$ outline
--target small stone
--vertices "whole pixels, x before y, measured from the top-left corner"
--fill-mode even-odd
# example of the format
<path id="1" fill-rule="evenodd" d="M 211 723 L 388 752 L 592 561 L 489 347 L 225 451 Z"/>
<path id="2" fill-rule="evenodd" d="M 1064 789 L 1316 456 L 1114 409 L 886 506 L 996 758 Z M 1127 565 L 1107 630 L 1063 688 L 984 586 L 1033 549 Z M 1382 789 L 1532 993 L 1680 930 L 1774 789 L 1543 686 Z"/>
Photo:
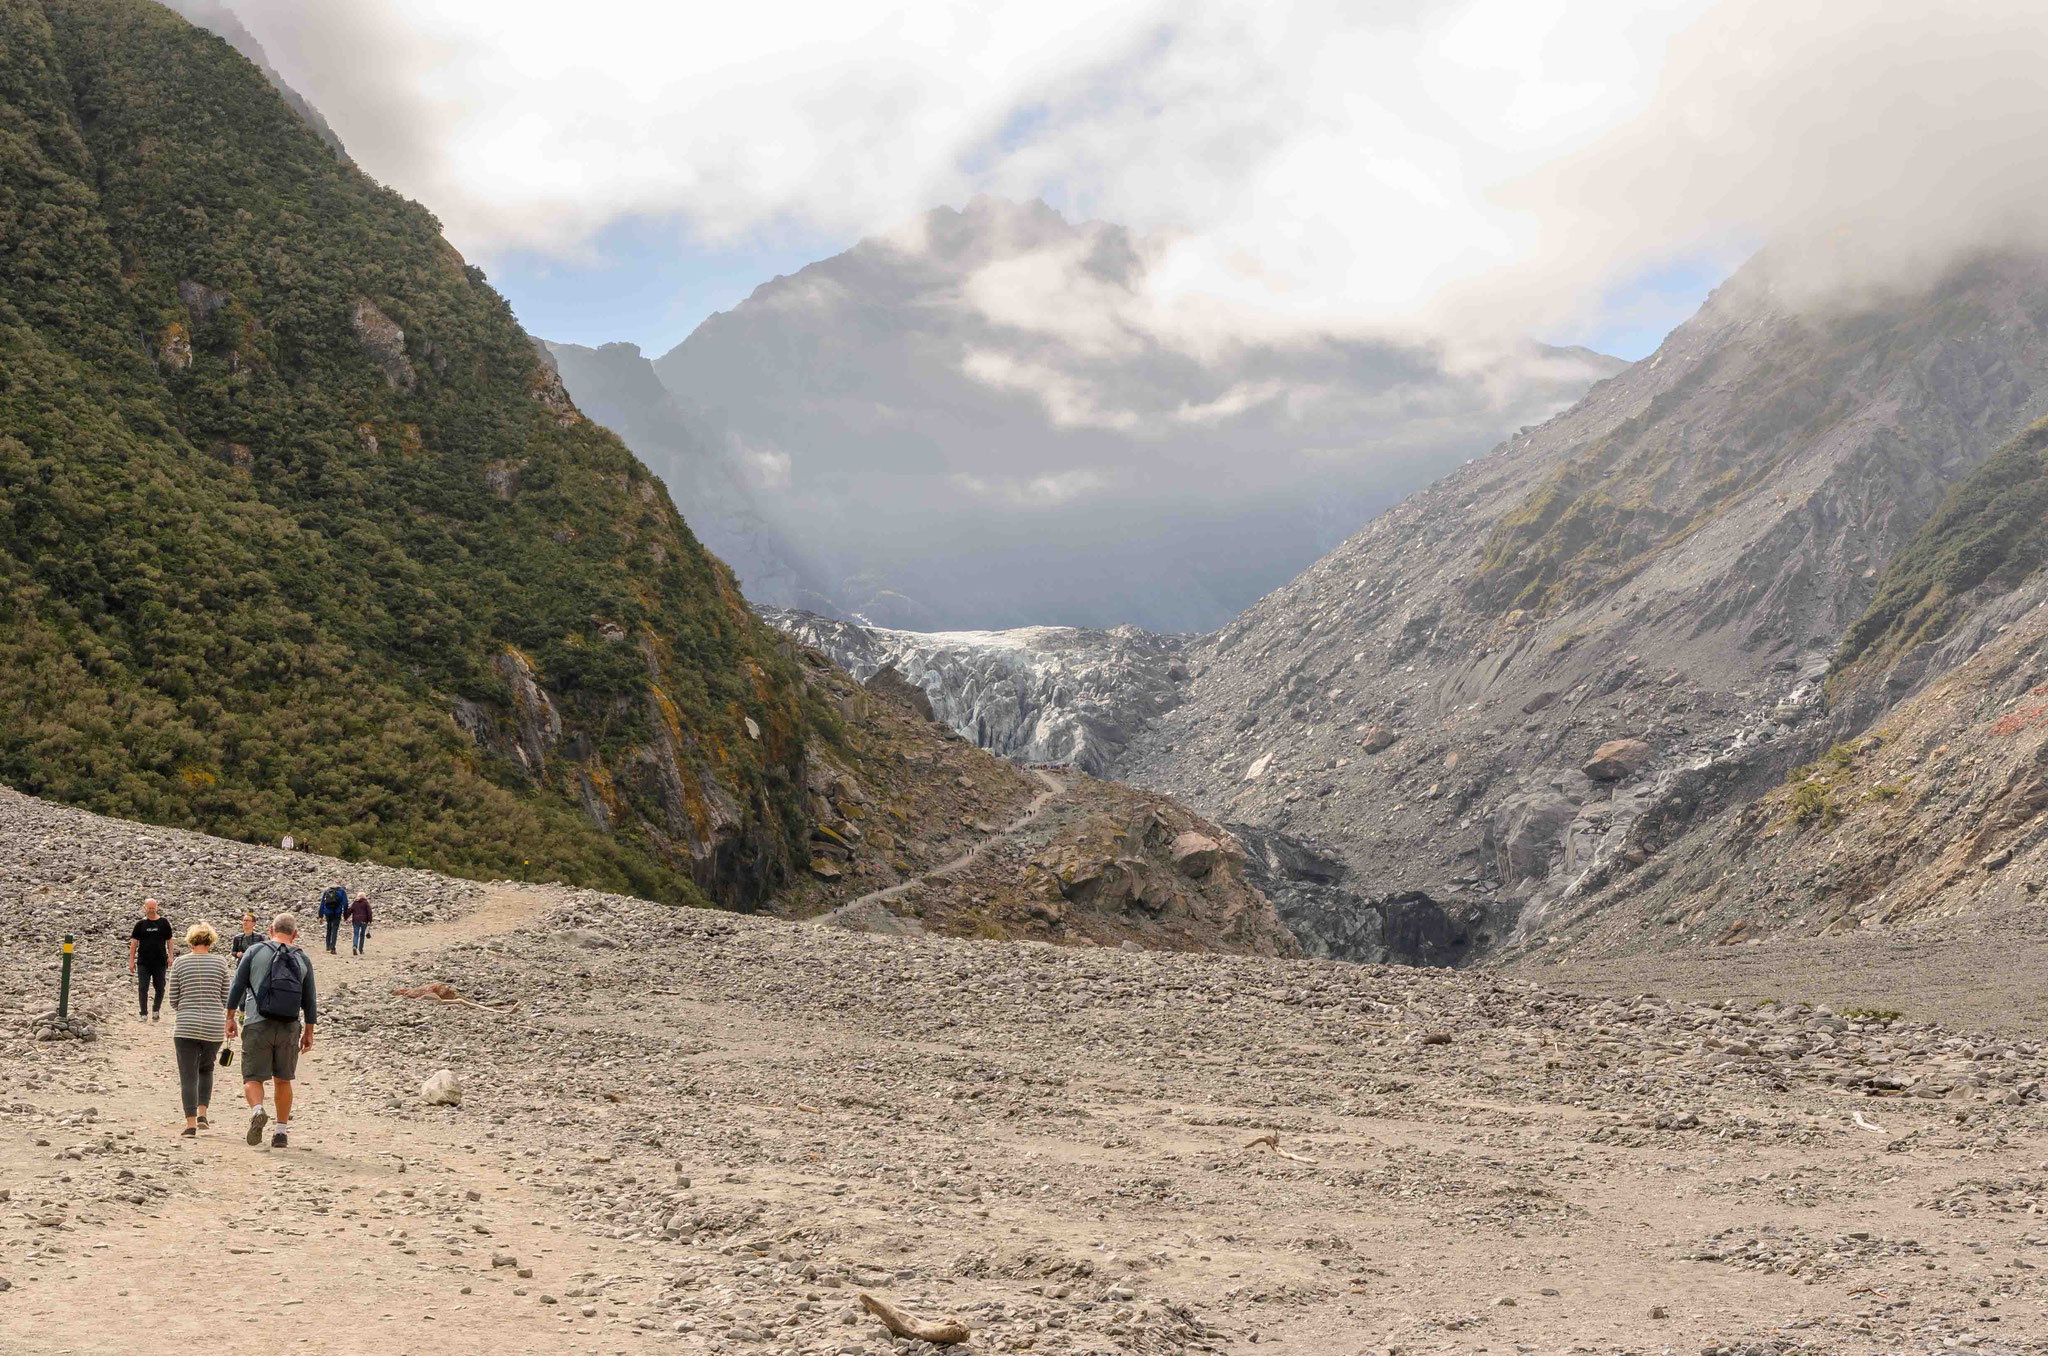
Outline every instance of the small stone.
<path id="1" fill-rule="evenodd" d="M 431 1075 L 421 1087 L 421 1098 L 430 1105 L 461 1106 L 463 1093 L 460 1081 L 455 1072 L 444 1068 Z"/>

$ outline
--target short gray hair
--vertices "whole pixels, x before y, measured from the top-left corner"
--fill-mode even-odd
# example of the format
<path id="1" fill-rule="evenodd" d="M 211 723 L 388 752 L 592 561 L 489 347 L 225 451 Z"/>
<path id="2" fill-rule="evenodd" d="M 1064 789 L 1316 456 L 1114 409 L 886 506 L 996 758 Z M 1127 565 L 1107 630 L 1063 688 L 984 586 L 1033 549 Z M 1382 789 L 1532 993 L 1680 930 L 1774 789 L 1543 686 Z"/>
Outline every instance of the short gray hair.
<path id="1" fill-rule="evenodd" d="M 286 911 L 278 914 L 273 918 L 270 929 L 273 934 L 281 934 L 295 938 L 298 934 L 298 927 L 296 919 L 293 913 Z"/>

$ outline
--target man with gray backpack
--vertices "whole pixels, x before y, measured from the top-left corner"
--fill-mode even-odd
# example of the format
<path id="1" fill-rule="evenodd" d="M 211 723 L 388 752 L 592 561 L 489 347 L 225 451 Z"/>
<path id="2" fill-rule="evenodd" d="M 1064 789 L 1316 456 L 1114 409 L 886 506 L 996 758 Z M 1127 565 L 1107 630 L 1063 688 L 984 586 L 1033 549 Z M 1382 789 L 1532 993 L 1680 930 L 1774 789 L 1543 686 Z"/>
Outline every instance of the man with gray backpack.
<path id="1" fill-rule="evenodd" d="M 259 1146 L 268 1117 L 264 1109 L 264 1083 L 273 1081 L 276 1116 L 271 1148 L 287 1148 L 298 1056 L 312 1048 L 314 1027 L 318 1020 L 313 965 L 297 944 L 297 923 L 287 911 L 274 917 L 268 939 L 248 947 L 237 969 L 227 999 L 226 1035 L 233 1040 L 241 1017 L 244 1090 L 250 1114 L 246 1143 Z"/>

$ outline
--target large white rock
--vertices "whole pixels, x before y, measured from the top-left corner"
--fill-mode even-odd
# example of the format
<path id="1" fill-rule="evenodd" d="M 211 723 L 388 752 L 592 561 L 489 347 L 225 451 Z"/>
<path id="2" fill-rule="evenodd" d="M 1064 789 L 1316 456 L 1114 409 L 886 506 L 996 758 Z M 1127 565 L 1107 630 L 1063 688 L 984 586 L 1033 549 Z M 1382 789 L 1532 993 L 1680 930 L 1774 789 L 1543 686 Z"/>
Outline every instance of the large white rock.
<path id="1" fill-rule="evenodd" d="M 461 1083 L 457 1075 L 452 1070 L 442 1069 L 430 1076 L 422 1086 L 421 1093 L 423 1100 L 430 1105 L 460 1106 L 463 1094 Z"/>

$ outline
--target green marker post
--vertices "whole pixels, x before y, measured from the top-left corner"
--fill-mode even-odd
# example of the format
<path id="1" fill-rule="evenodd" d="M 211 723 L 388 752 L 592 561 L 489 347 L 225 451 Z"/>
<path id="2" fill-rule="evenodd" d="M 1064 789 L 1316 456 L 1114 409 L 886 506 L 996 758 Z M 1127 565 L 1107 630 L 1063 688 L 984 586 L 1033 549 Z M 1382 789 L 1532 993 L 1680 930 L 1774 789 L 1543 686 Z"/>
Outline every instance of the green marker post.
<path id="1" fill-rule="evenodd" d="M 59 1008 L 58 1013 L 60 1020 L 68 1018 L 68 1005 L 71 986 L 74 946 L 74 940 L 72 934 L 64 934 L 61 941 L 62 955 Z"/>

